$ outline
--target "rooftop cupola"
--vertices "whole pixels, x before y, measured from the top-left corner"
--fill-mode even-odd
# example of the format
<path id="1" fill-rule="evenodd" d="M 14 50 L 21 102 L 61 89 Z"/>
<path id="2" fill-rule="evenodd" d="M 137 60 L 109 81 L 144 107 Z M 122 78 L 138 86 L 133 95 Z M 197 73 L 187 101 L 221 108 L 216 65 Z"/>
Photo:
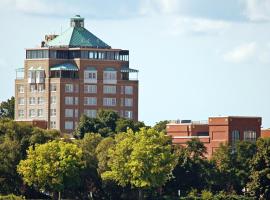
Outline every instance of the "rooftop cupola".
<path id="1" fill-rule="evenodd" d="M 76 15 L 70 19 L 70 26 L 73 27 L 84 27 L 84 17 L 83 19 L 80 15 Z"/>

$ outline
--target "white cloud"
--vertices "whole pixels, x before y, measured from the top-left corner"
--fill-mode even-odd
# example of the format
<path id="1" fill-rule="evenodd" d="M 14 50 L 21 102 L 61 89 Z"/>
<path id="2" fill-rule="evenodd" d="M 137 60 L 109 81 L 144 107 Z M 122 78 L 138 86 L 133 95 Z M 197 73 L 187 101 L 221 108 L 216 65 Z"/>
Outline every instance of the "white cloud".
<path id="1" fill-rule="evenodd" d="M 236 47 L 230 51 L 226 53 L 225 53 L 223 57 L 225 61 L 237 63 L 245 62 L 251 60 L 256 56 L 257 44 L 254 42 L 249 42 L 251 43 L 244 44 L 237 47 Z"/>
<path id="2" fill-rule="evenodd" d="M 270 19 L 270 0 L 243 0 L 243 1 L 245 4 L 246 8 L 245 15 L 252 21 L 269 21 Z"/>
<path id="3" fill-rule="evenodd" d="M 226 30 L 231 26 L 231 23 L 225 21 L 219 20 L 214 20 L 201 18 L 183 17 L 175 17 L 177 18 L 170 20 L 174 22 L 171 28 L 169 28 L 169 32 L 173 35 L 178 35 L 183 33 L 192 34 L 217 34 L 221 33 Z"/>
<path id="4" fill-rule="evenodd" d="M 181 6 L 181 2 L 183 1 L 175 0 L 142 0 L 140 1 L 139 14 L 142 15 L 150 15 L 169 14 L 174 14 L 178 12 Z"/>

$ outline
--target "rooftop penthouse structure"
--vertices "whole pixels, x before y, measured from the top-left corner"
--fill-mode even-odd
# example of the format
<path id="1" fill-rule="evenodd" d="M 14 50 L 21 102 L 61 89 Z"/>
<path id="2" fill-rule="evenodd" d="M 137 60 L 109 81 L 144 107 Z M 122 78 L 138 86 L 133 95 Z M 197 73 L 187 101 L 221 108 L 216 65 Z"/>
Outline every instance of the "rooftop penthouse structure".
<path id="1" fill-rule="evenodd" d="M 15 120 L 20 121 L 27 121 L 43 128 L 60 130 L 65 133 L 71 133 L 77 126 L 80 116 L 84 114 L 90 117 L 96 117 L 97 111 L 101 109 L 107 109 L 116 111 L 120 116 L 137 121 L 138 117 L 138 70 L 129 68 L 129 50 L 114 49 L 90 32 L 84 26 L 84 18 L 77 15 L 70 19 L 70 27 L 60 35 L 46 35 L 39 48 L 34 48 L 26 49 L 26 57 L 24 63 L 24 67 L 16 70 L 15 91 Z"/>

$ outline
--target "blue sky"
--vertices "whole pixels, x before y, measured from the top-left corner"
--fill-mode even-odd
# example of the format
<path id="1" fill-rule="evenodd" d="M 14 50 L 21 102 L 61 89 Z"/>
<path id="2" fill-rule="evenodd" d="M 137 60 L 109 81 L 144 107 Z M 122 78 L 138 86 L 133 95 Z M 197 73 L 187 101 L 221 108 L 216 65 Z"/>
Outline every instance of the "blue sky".
<path id="1" fill-rule="evenodd" d="M 263 128 L 270 128 L 270 4 L 270 0 L 135 0 L 75 0 L 0 0 L 1 29 L 0 34 L 0 72 L 2 76 L 0 84 L 0 101 L 10 98 L 14 93 L 14 87 L 15 69 L 22 67 L 26 49 L 39 45 L 45 34 L 54 33 L 59 33 L 69 27 L 69 18 L 77 13 L 85 18 L 86 29 L 88 29 L 114 48 L 130 49 L 130 67 L 140 69 L 139 119 L 151 125 L 158 121 L 166 119 L 183 119 L 204 120 L 210 116 L 237 115 L 259 116 L 263 117 Z"/>

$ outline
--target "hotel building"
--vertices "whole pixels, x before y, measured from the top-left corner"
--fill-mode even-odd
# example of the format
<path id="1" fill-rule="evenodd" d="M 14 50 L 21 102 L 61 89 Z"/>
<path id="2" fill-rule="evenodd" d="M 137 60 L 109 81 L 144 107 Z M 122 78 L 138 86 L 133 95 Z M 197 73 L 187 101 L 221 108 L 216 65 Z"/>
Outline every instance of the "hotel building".
<path id="1" fill-rule="evenodd" d="M 15 91 L 15 120 L 20 121 L 26 121 L 43 128 L 52 129 L 57 129 L 64 133 L 70 133 L 75 129 L 81 115 L 84 114 L 90 117 L 95 117 L 99 109 L 108 109 L 116 111 L 122 117 L 138 121 L 138 80 L 137 78 L 138 70 L 129 68 L 129 50 L 114 49 L 100 39 L 84 28 L 84 18 L 77 15 L 70 19 L 70 27 L 60 35 L 46 35 L 39 48 L 26 49 L 24 67 L 16 70 Z"/>

